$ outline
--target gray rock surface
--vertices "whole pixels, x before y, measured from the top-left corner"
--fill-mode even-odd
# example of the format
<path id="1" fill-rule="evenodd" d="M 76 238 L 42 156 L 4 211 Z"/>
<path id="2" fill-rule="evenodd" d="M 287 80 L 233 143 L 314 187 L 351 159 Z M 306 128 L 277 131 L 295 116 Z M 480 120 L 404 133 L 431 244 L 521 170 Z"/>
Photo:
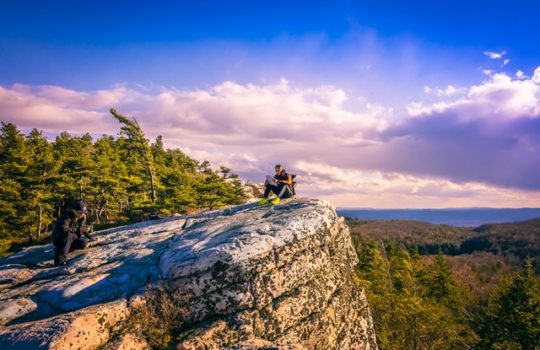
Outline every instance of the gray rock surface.
<path id="1" fill-rule="evenodd" d="M 284 349 L 376 349 L 375 335 L 365 295 L 352 281 L 357 257 L 351 245 L 348 229 L 331 204 L 317 199 L 298 198 L 284 201 L 281 205 L 260 207 L 253 203 L 196 215 L 158 220 L 97 232 L 97 241 L 84 251 L 72 253 L 67 267 L 52 267 L 52 249 L 50 245 L 30 248 L 0 261 L 0 349 L 30 349 L 39 348 L 62 349 L 132 348 L 143 349 L 150 345 L 138 335 L 129 334 L 127 325 L 137 322 L 133 308 L 148 298 L 152 286 L 163 286 L 185 296 L 188 301 L 182 335 L 173 341 L 178 349 L 250 348 L 251 344 L 274 344 Z"/>

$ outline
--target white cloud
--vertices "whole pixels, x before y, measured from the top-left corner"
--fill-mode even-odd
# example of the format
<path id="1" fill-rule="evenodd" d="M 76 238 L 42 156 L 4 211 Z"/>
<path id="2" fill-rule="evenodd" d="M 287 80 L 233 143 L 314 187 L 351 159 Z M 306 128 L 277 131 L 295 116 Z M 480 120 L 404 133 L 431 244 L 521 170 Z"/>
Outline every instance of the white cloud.
<path id="1" fill-rule="evenodd" d="M 534 83 L 539 84 L 540 84 L 540 67 L 537 67 L 534 72 L 532 79 L 531 79 Z"/>
<path id="2" fill-rule="evenodd" d="M 503 206 L 534 207 L 540 205 L 540 190 L 532 194 L 526 191 L 514 191 L 474 182 L 456 183 L 443 178 L 427 177 L 420 177 L 397 172 L 388 172 L 348 169 L 334 167 L 327 164 L 302 161 L 298 161 L 293 165 L 306 176 L 299 177 L 299 190 L 333 201 L 337 201 L 344 207 L 424 208 L 437 208 L 482 206 L 486 207 Z"/>
<path id="3" fill-rule="evenodd" d="M 446 97 L 462 94 L 468 90 L 465 88 L 460 87 L 456 87 L 452 85 L 449 85 L 445 88 L 444 88 L 424 86 L 424 92 L 428 93 L 432 93 L 439 97 L 448 96 Z"/>
<path id="4" fill-rule="evenodd" d="M 363 112 L 352 112 L 345 109 L 344 104 L 349 98 L 342 89 L 331 86 L 301 89 L 291 87 L 284 78 L 279 83 L 267 85 L 239 84 L 227 81 L 206 90 L 181 91 L 169 89 L 161 89 L 154 94 L 121 86 L 89 93 L 50 86 L 35 87 L 18 84 L 9 89 L 0 87 L 1 118 L 8 121 L 12 120 L 24 127 L 37 127 L 54 130 L 60 128 L 76 131 L 111 130 L 114 124 L 107 111 L 111 107 L 139 119 L 146 129 L 152 133 L 161 132 L 169 134 L 180 131 L 186 136 L 209 138 L 210 134 L 218 138 L 225 136 L 232 143 L 240 143 L 257 138 L 262 142 L 269 142 L 276 139 L 331 139 L 338 142 L 349 137 L 361 135 L 365 130 L 383 130 L 387 122 L 381 118 L 388 110 L 381 106 L 365 103 Z"/>
<path id="5" fill-rule="evenodd" d="M 518 118 L 525 116 L 536 118 L 540 116 L 540 69 L 537 68 L 532 78 L 528 78 L 522 71 L 518 71 L 515 79 L 505 73 L 494 73 L 489 76 L 489 80 L 461 91 L 463 95 L 451 100 L 445 100 L 430 104 L 419 102 L 413 102 L 407 105 L 407 112 L 414 117 L 430 115 L 451 110 L 460 116 L 460 120 L 467 120 L 483 118 L 488 118 L 492 120 Z M 445 90 L 435 89 L 437 96 L 446 97 L 457 96 L 450 87 Z"/>
<path id="6" fill-rule="evenodd" d="M 494 74 L 494 71 L 489 69 L 484 69 L 483 68 L 482 73 L 488 76 L 492 76 L 490 75 Z"/>
<path id="7" fill-rule="evenodd" d="M 493 51 L 484 51 L 484 55 L 491 59 L 501 59 L 506 53 L 506 51 L 497 52 Z"/>

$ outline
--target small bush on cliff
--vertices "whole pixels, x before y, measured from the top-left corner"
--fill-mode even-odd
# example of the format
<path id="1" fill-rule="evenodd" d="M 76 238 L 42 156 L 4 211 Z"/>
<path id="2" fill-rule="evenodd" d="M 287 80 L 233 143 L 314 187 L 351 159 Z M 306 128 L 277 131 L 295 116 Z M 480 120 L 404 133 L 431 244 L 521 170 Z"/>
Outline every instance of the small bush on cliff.
<path id="1" fill-rule="evenodd" d="M 151 348 L 156 349 L 164 349 L 168 347 L 171 341 L 177 337 L 183 324 L 187 309 L 187 297 L 172 288 L 165 286 L 159 286 L 148 290 L 143 297 L 132 303 L 133 310 L 130 318 L 127 323 L 126 332 L 134 334 L 147 341 Z"/>

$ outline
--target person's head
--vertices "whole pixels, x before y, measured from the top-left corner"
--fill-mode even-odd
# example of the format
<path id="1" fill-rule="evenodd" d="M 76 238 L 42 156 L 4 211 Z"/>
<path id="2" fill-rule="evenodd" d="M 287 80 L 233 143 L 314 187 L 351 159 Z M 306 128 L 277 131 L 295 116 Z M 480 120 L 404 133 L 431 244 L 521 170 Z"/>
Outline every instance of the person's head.
<path id="1" fill-rule="evenodd" d="M 71 209 L 77 219 L 82 217 L 87 211 L 86 203 L 82 199 L 78 199 L 72 204 Z"/>
<path id="2" fill-rule="evenodd" d="M 281 164 L 276 164 L 275 167 L 275 172 L 277 173 L 281 173 L 282 169 L 283 171 L 283 166 L 282 168 Z"/>

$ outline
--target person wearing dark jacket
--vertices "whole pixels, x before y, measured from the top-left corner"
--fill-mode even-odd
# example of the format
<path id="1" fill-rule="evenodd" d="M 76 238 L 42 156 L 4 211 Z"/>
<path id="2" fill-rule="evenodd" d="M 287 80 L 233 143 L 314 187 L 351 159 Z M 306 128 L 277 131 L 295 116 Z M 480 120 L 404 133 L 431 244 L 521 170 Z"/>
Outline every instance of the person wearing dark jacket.
<path id="1" fill-rule="evenodd" d="M 265 205 L 271 201 L 268 198 L 272 191 L 276 196 L 271 202 L 272 204 L 276 205 L 280 203 L 280 199 L 285 199 L 293 196 L 292 184 L 293 186 L 292 178 L 280 164 L 275 165 L 275 174 L 273 177 L 269 175 L 266 177 L 265 186 L 264 197 L 260 202 L 259 200 L 259 205 Z"/>
<path id="2" fill-rule="evenodd" d="M 89 234 L 91 230 L 91 226 L 86 226 L 86 214 L 87 210 L 85 202 L 82 200 L 77 200 L 56 222 L 53 228 L 54 260 L 54 266 L 61 266 L 66 265 L 68 253 L 80 249 L 84 249 L 87 245 L 89 241 L 93 240 Z"/>

